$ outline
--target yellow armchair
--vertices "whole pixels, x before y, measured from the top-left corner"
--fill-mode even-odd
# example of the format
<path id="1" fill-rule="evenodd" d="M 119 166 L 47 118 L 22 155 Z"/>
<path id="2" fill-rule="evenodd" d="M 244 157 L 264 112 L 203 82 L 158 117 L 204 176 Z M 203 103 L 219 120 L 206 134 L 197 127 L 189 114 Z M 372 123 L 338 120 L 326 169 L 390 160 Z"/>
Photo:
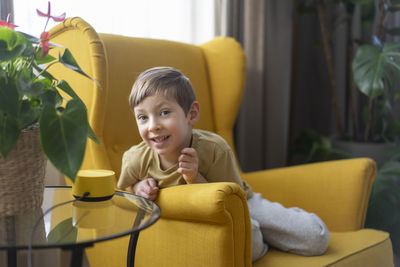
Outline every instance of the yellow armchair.
<path id="1" fill-rule="evenodd" d="M 102 89 L 96 88 L 91 81 L 55 66 L 50 69 L 55 76 L 61 72 L 87 105 L 90 123 L 103 145 L 99 146 L 89 140 L 82 169 L 93 168 L 113 169 L 119 177 L 122 153 L 140 140 L 135 121 L 128 106 L 127 99 L 132 85 L 139 73 L 148 68 L 156 66 L 172 66 L 182 71 L 191 79 L 201 106 L 201 117 L 197 127 L 219 133 L 234 149 L 232 130 L 244 88 L 245 72 L 245 56 L 240 45 L 234 39 L 219 37 L 200 46 L 162 40 L 136 38 L 107 34 L 99 34 L 81 18 L 70 18 L 50 31 L 52 41 L 67 46 L 87 73 L 102 85 Z M 354 159 L 306 165 L 242 174 L 243 179 L 270 201 L 278 201 L 287 207 L 296 206 L 317 214 L 325 221 L 331 232 L 331 239 L 327 253 L 317 257 L 307 257 L 271 250 L 253 266 L 393 266 L 393 259 L 391 242 L 388 233 L 370 229 L 363 229 L 368 200 L 376 170 L 375 163 L 369 159 Z M 157 201 L 162 211 L 161 219 L 157 223 L 140 234 L 136 255 L 136 266 L 191 266 L 227 266 L 251 266 L 251 229 L 246 200 L 242 190 L 234 183 L 215 183 L 178 186 L 161 190 Z M 126 266 L 126 260 L 128 239 L 124 238 L 97 244 L 92 248 L 86 250 L 91 266 Z"/>

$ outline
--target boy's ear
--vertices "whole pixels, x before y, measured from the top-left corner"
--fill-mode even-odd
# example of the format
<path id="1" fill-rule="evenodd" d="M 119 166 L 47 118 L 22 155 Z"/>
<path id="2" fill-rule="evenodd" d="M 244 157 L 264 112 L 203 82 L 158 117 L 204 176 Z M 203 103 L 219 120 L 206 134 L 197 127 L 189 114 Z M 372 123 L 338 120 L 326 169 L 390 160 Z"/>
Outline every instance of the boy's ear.
<path id="1" fill-rule="evenodd" d="M 194 101 L 191 106 L 189 110 L 188 115 L 187 114 L 189 121 L 190 125 L 194 126 L 198 121 L 200 116 L 200 106 L 198 102 L 196 101 Z"/>

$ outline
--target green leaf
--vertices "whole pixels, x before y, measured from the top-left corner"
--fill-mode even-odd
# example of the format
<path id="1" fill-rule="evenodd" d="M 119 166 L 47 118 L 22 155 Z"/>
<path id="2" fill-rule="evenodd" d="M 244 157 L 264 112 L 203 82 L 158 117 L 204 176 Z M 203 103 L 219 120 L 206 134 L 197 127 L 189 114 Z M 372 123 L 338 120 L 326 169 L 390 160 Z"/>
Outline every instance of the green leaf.
<path id="1" fill-rule="evenodd" d="M 20 133 L 20 129 L 18 123 L 18 121 L 14 118 L 5 114 L 0 111 L 0 151 L 3 157 L 6 158 L 9 153 L 11 152 L 17 141 L 19 137 Z"/>
<path id="2" fill-rule="evenodd" d="M 382 175 L 395 175 L 400 177 L 400 162 L 396 161 L 388 161 L 379 168 L 379 174 Z"/>
<path id="3" fill-rule="evenodd" d="M 397 50 L 400 48 L 400 44 L 388 43 L 382 47 L 374 45 L 364 45 L 359 48 L 352 65 L 354 75 L 354 79 L 360 91 L 372 99 L 383 94 L 384 90 L 385 82 L 388 84 L 394 84 L 394 81 L 399 79 L 392 73 L 400 73 L 400 67 L 398 63 L 400 62 L 400 54 Z"/>
<path id="4" fill-rule="evenodd" d="M 96 135 L 90 125 L 89 126 L 88 137 L 92 140 L 97 144 L 100 146 L 102 146 L 101 142 Z"/>
<path id="5" fill-rule="evenodd" d="M 391 201 L 385 193 L 386 192 L 382 192 L 382 193 L 375 195 L 371 197 L 367 213 L 366 223 L 366 227 L 369 227 L 377 229 L 384 229 L 396 222 L 398 219 L 399 214 L 398 209 Z"/>
<path id="6" fill-rule="evenodd" d="M 75 92 L 65 80 L 61 80 L 57 83 L 57 87 L 59 88 L 73 98 L 79 99 L 80 100 L 79 96 L 75 93 Z"/>
<path id="7" fill-rule="evenodd" d="M 57 169 L 74 181 L 77 173 L 82 164 L 89 128 L 87 121 L 87 114 L 85 105 L 79 99 L 71 99 L 63 111 L 59 111 L 51 106 L 45 106 L 39 122 L 40 124 L 41 144 L 46 155 Z"/>
<path id="8" fill-rule="evenodd" d="M 4 27 L 0 27 L 0 60 L 10 60 L 20 56 L 27 48 L 32 46 L 32 42 L 31 44 L 23 35 L 8 28 Z"/>
<path id="9" fill-rule="evenodd" d="M 18 90 L 21 95 L 33 96 L 37 96 L 43 93 L 44 88 L 44 84 L 40 82 L 33 82 L 34 77 L 33 73 L 32 73 L 25 68 L 23 68 L 18 72 L 17 76 L 16 85 Z"/>
<path id="10" fill-rule="evenodd" d="M 40 50 L 35 53 L 35 59 L 37 64 L 46 64 L 52 62 L 56 60 L 57 59 L 49 54 L 47 54 L 43 59 L 42 56 L 42 49 L 38 49 Z"/>
<path id="11" fill-rule="evenodd" d="M 48 243 L 51 244 L 64 244 L 75 243 L 77 239 L 78 230 L 73 224 L 72 218 L 68 218 L 61 222 L 56 225 L 50 232 L 47 237 Z"/>
<path id="12" fill-rule="evenodd" d="M 40 96 L 41 101 L 44 106 L 56 106 L 57 104 L 57 92 L 56 92 L 52 90 L 48 90 Z"/>
<path id="13" fill-rule="evenodd" d="M 23 44 L 21 44 L 17 46 L 10 50 L 5 48 L 2 45 L 0 48 L 0 60 L 2 61 L 6 61 L 11 60 L 18 57 L 23 53 L 26 48 L 27 47 Z M 0 42 L 5 42 L 1 40 L 0 40 Z"/>
<path id="14" fill-rule="evenodd" d="M 14 117 L 18 117 L 19 107 L 20 109 L 19 96 L 18 91 L 15 85 L 11 82 L 7 83 L 5 78 L 0 78 L 0 113 L 1 111 L 10 115 Z"/>
<path id="15" fill-rule="evenodd" d="M 48 72 L 37 65 L 35 64 L 33 64 L 34 69 L 39 72 L 41 76 L 51 81 L 56 81 L 57 79 Z"/>
<path id="16" fill-rule="evenodd" d="M 21 105 L 20 116 L 20 127 L 21 129 L 25 128 L 30 125 L 31 125 L 36 122 L 37 122 L 40 115 L 40 108 L 39 106 L 35 107 L 32 107 L 29 100 L 23 100 Z"/>
<path id="17" fill-rule="evenodd" d="M 93 79 L 85 73 L 79 66 L 74 58 L 68 48 L 67 47 L 64 51 L 63 55 L 59 58 L 59 61 L 65 66 L 85 76 L 90 79 Z"/>
<path id="18" fill-rule="evenodd" d="M 6 27 L 1 27 L 0 30 L 0 39 L 5 41 L 7 43 L 7 47 L 10 49 L 22 43 L 25 43 L 29 41 L 24 37 L 24 36 L 17 32 L 13 30 Z"/>
<path id="19" fill-rule="evenodd" d="M 40 39 L 36 37 L 23 32 L 20 32 L 18 31 L 19 34 L 23 35 L 26 39 L 32 43 L 37 43 L 41 40 Z"/>
<path id="20" fill-rule="evenodd" d="M 58 89 L 59 88 L 73 98 L 79 99 L 82 103 L 83 102 L 75 92 L 69 85 L 65 80 L 61 80 L 57 85 Z M 99 145 L 101 145 L 101 143 L 100 141 L 90 126 L 89 127 L 88 137 Z M 88 124 L 89 126 L 89 122 L 87 122 Z"/>

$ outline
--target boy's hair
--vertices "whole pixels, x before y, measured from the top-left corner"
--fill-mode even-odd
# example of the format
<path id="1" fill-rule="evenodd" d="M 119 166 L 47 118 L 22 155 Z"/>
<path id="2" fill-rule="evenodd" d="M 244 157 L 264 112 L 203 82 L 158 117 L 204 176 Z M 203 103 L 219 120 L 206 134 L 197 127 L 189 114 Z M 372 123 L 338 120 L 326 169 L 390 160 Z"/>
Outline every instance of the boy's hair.
<path id="1" fill-rule="evenodd" d="M 129 98 L 129 104 L 133 112 L 135 107 L 147 97 L 160 93 L 168 97 L 173 97 L 182 108 L 186 115 L 187 114 L 192 104 L 196 99 L 196 97 L 192 86 L 190 80 L 177 69 L 170 67 L 154 67 L 142 72 L 138 77 L 134 83 Z"/>

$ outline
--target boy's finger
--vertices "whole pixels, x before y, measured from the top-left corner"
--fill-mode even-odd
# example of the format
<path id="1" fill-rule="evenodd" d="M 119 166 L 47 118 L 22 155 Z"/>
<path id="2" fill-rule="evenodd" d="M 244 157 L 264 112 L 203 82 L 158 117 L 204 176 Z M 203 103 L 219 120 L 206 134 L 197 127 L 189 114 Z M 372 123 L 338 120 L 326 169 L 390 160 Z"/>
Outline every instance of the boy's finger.
<path id="1" fill-rule="evenodd" d="M 178 159 L 179 162 L 191 162 L 196 163 L 198 161 L 197 157 L 193 157 L 185 154 L 181 154 L 179 158 Z"/>
<path id="2" fill-rule="evenodd" d="M 151 188 L 149 186 L 146 186 L 142 187 L 139 191 L 145 194 L 149 194 L 151 192 Z"/>
<path id="3" fill-rule="evenodd" d="M 145 187 L 143 187 L 142 191 L 146 193 L 146 194 L 150 194 L 154 192 L 158 191 L 158 187 L 154 186 L 156 187 L 147 186 Z"/>
<path id="4" fill-rule="evenodd" d="M 183 177 L 186 182 L 186 183 L 190 184 L 194 182 L 194 178 L 192 174 L 183 174 Z"/>
<path id="5" fill-rule="evenodd" d="M 151 188 L 150 189 L 149 194 L 156 194 L 158 192 L 159 188 L 157 187 L 153 187 Z"/>
<path id="6" fill-rule="evenodd" d="M 191 157 L 188 156 L 184 154 L 181 154 L 178 159 L 179 162 L 188 161 L 190 161 Z"/>
<path id="7" fill-rule="evenodd" d="M 153 187 L 157 187 L 157 183 L 156 182 L 153 178 L 149 178 L 148 180 L 147 178 L 148 185 L 153 188 Z"/>
<path id="8" fill-rule="evenodd" d="M 180 168 L 189 169 L 194 169 L 195 167 L 195 165 L 193 163 L 189 162 L 179 162 L 179 166 Z"/>
<path id="9" fill-rule="evenodd" d="M 182 168 L 178 168 L 178 172 L 182 174 L 183 176 L 187 175 L 188 176 L 192 176 L 194 175 L 194 171 L 191 169 Z"/>
<path id="10" fill-rule="evenodd" d="M 196 154 L 196 150 L 193 148 L 183 148 L 181 151 L 182 154 L 186 154 L 191 156 L 195 156 Z"/>

